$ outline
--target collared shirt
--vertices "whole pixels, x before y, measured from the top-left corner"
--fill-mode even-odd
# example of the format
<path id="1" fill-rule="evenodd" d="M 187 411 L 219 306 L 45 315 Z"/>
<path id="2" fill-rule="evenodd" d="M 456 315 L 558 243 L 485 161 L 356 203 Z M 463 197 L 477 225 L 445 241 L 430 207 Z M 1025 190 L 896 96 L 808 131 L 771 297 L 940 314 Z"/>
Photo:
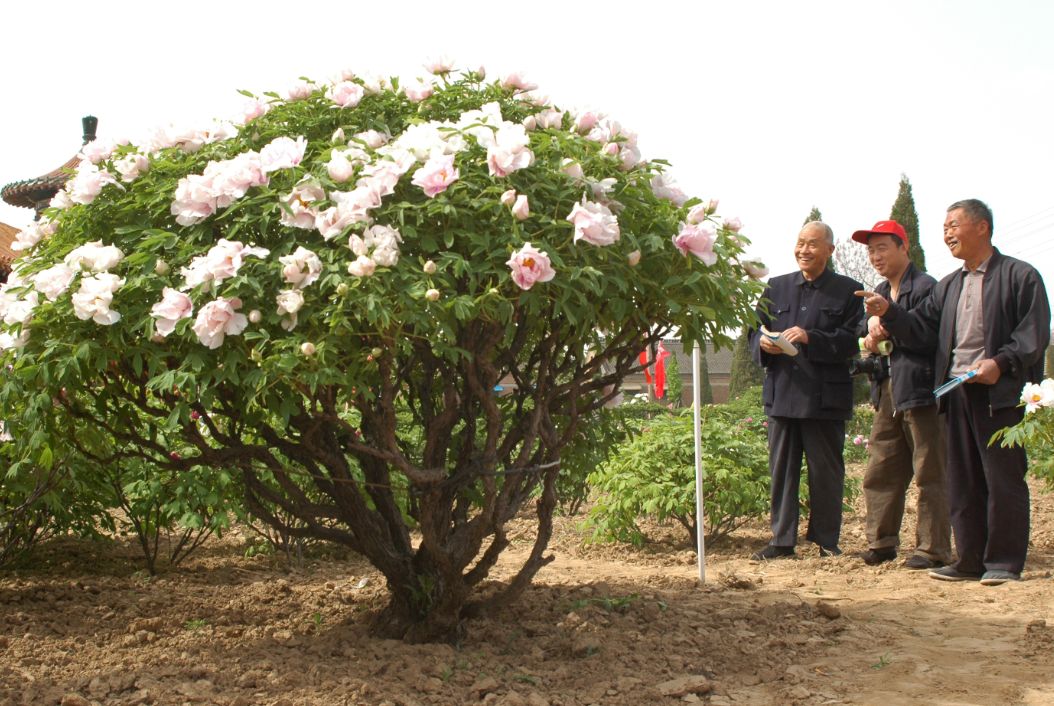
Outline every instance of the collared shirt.
<path id="1" fill-rule="evenodd" d="M 963 284 L 957 307 L 955 337 L 955 344 L 950 372 L 951 376 L 958 376 L 973 368 L 978 362 L 986 357 L 985 350 L 982 298 L 983 278 L 991 259 L 991 255 L 972 272 L 964 264 L 963 271 Z"/>
<path id="2" fill-rule="evenodd" d="M 814 302 L 816 298 L 814 294 L 830 279 L 831 269 L 825 268 L 823 272 L 818 277 L 813 280 L 807 280 L 801 272 L 798 273 L 797 282 L 799 286 L 799 295 L 798 308 L 797 312 L 793 317 L 798 320 L 804 317 L 808 310 L 815 306 Z"/>

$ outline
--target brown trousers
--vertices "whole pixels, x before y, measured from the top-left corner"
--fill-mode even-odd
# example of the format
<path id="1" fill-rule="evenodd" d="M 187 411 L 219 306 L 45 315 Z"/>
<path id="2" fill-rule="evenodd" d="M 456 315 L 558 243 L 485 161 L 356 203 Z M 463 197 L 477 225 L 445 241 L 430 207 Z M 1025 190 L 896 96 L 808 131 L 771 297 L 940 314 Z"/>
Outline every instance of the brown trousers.
<path id="1" fill-rule="evenodd" d="M 895 548 L 899 545 L 899 535 L 905 507 L 905 496 L 913 477 L 918 489 L 915 553 L 930 559 L 947 563 L 951 563 L 951 535 L 945 475 L 944 425 L 939 418 L 936 405 L 918 407 L 893 413 L 890 383 L 888 378 L 881 385 L 879 407 L 875 414 L 869 445 L 869 460 L 863 483 L 866 506 L 866 535 L 870 549 Z"/>

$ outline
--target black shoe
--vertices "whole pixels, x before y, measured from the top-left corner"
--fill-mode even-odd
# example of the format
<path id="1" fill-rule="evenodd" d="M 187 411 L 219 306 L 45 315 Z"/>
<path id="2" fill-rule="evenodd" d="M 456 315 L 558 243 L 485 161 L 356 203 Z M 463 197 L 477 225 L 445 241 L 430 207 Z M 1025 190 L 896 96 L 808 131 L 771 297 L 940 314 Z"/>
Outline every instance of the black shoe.
<path id="1" fill-rule="evenodd" d="M 944 562 L 937 560 L 930 559 L 922 555 L 914 554 L 903 562 L 903 567 L 908 569 L 917 570 L 927 570 L 939 568 L 944 566 Z"/>
<path id="2" fill-rule="evenodd" d="M 765 548 L 751 555 L 751 559 L 755 561 L 760 561 L 774 559 L 794 557 L 795 553 L 794 547 L 787 547 L 771 545 L 767 545 Z"/>
<path id="3" fill-rule="evenodd" d="M 819 555 L 821 558 L 834 557 L 841 556 L 843 552 L 838 546 L 833 546 L 829 547 L 819 546 Z"/>
<path id="4" fill-rule="evenodd" d="M 1009 581 L 1021 581 L 1020 574 L 1003 570 L 991 570 L 984 573 L 980 580 L 981 585 L 991 586 L 1000 585 Z"/>
<path id="5" fill-rule="evenodd" d="M 930 578 L 946 581 L 978 581 L 982 578 L 980 573 L 961 572 L 954 567 L 949 565 L 944 567 L 930 570 L 928 574 Z"/>
<path id="6" fill-rule="evenodd" d="M 895 560 L 897 555 L 897 550 L 894 548 L 869 548 L 860 555 L 866 565 L 872 566 L 876 566 L 886 562 Z"/>

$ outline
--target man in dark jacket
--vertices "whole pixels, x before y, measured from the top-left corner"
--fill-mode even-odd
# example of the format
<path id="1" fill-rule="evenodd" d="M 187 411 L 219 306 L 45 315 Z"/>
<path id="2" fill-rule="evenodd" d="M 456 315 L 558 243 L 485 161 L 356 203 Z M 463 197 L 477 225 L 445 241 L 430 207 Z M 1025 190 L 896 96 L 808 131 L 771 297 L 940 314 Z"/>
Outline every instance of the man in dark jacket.
<path id="1" fill-rule="evenodd" d="M 869 548 L 861 555 L 867 565 L 876 565 L 896 559 L 907 489 L 914 477 L 918 491 L 915 551 L 903 564 L 910 569 L 932 569 L 951 562 L 951 534 L 946 494 L 943 429 L 933 391 L 935 342 L 914 347 L 899 339 L 890 338 L 877 316 L 862 323 L 858 331 L 869 354 L 872 402 L 876 410 L 870 436 L 868 465 L 863 482 L 866 511 L 866 535 Z M 911 264 L 907 233 L 897 221 L 880 221 L 870 230 L 856 231 L 851 238 L 866 245 L 871 264 L 885 280 L 876 287 L 876 292 L 911 312 L 928 296 L 936 280 Z M 893 348 L 883 356 L 882 344 Z"/>
<path id="2" fill-rule="evenodd" d="M 862 293 L 868 314 L 881 316 L 883 327 L 896 337 L 915 342 L 936 341 L 935 385 L 965 374 L 974 375 L 941 398 L 942 411 L 946 412 L 947 470 L 950 513 L 958 557 L 957 563 L 930 571 L 931 577 L 949 581 L 978 580 L 988 586 L 1019 579 L 1027 553 L 1030 505 L 1024 448 L 988 444 L 994 432 L 1020 422 L 1024 411 L 1018 404 L 1023 386 L 1041 379 L 1044 353 L 1049 342 L 1050 307 L 1042 278 L 1032 265 L 1001 254 L 992 245 L 993 219 L 989 207 L 973 198 L 950 205 L 944 225 L 944 239 L 954 257 L 964 260 L 964 267 L 941 280 L 919 307 L 909 313 L 875 293 Z"/>
<path id="3" fill-rule="evenodd" d="M 821 556 L 838 555 L 845 473 L 843 455 L 846 422 L 852 414 L 852 384 L 847 361 L 857 352 L 856 329 L 862 319 L 862 309 L 854 294 L 861 284 L 826 268 L 834 249 L 833 233 L 827 225 L 819 221 L 806 224 L 798 235 L 794 252 L 800 271 L 770 279 L 757 312 L 762 327 L 771 334 L 779 334 L 777 341 L 759 329 L 751 332 L 749 338 L 754 360 L 767 369 L 762 392 L 767 417 L 770 456 L 772 540 L 769 545 L 751 557 L 758 560 L 794 556 L 799 516 L 799 488 L 803 451 L 808 465 L 810 516 L 806 539 L 819 545 Z"/>

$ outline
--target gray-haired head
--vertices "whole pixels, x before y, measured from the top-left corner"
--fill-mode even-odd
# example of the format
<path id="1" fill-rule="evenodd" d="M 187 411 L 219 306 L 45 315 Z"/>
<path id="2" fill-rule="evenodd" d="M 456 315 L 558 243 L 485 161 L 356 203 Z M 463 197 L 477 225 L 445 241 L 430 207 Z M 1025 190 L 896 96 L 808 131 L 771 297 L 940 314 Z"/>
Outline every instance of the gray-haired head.
<path id="1" fill-rule="evenodd" d="M 825 223 L 821 221 L 810 221 L 803 226 L 802 231 L 809 229 L 818 229 L 823 233 L 825 240 L 829 245 L 834 246 L 835 242 L 833 230 Z"/>
<path id="2" fill-rule="evenodd" d="M 968 199 L 954 202 L 946 209 L 949 213 L 960 208 L 972 221 L 981 221 L 986 222 L 988 226 L 989 236 L 991 237 L 994 231 L 994 222 L 991 209 L 983 202 L 977 199 Z"/>

